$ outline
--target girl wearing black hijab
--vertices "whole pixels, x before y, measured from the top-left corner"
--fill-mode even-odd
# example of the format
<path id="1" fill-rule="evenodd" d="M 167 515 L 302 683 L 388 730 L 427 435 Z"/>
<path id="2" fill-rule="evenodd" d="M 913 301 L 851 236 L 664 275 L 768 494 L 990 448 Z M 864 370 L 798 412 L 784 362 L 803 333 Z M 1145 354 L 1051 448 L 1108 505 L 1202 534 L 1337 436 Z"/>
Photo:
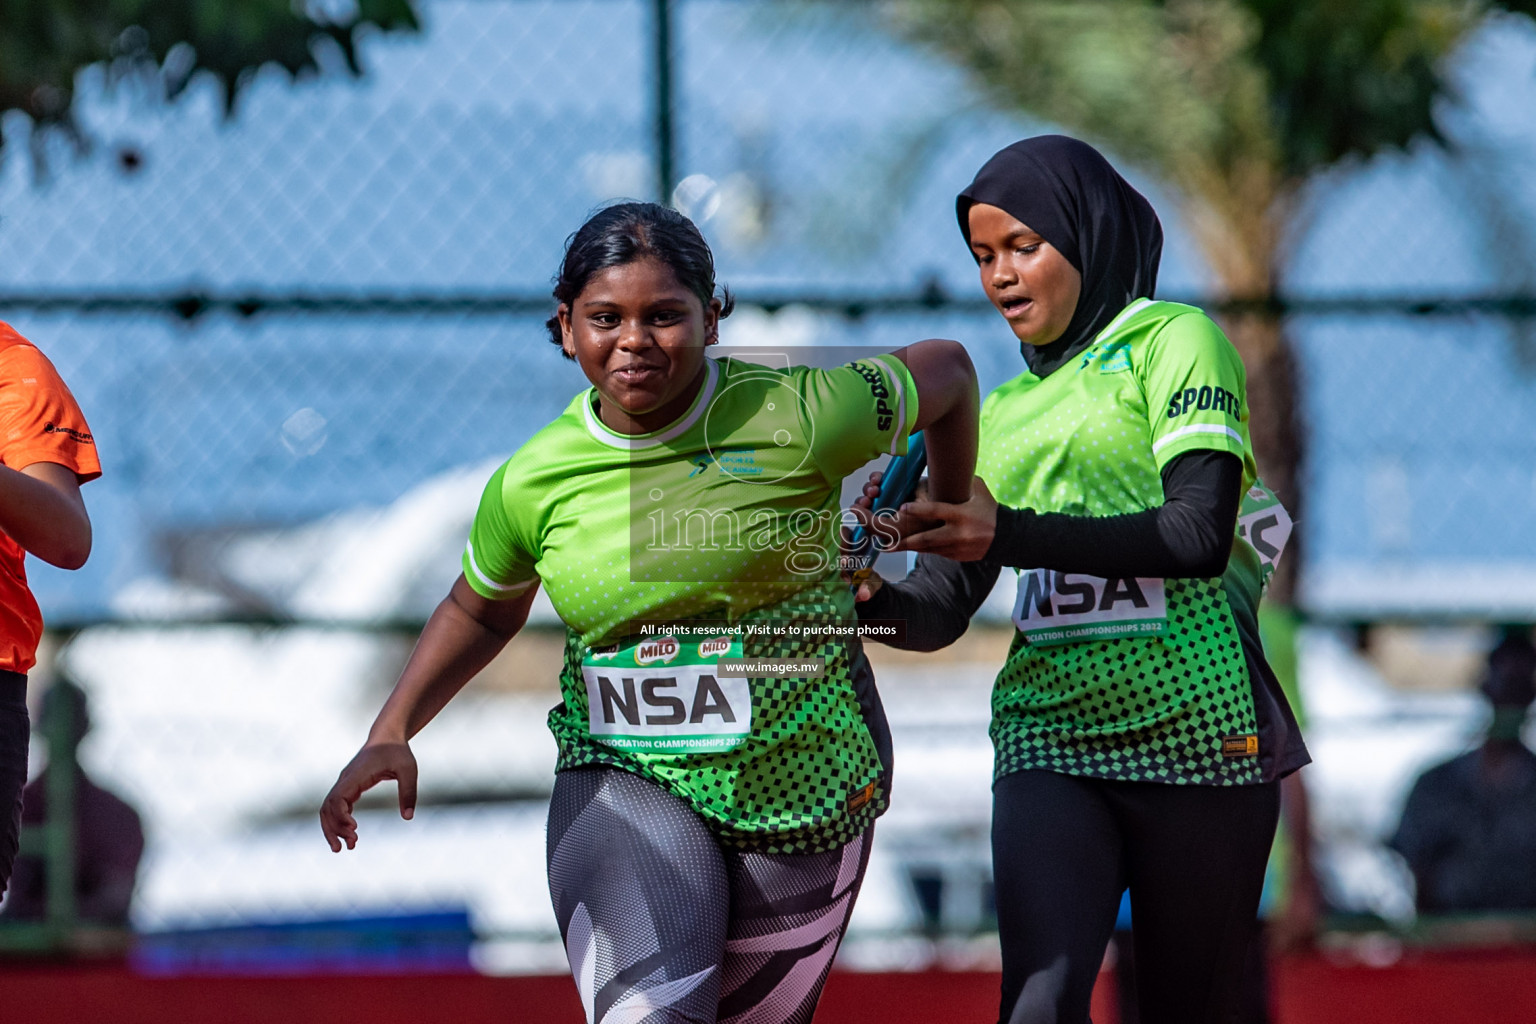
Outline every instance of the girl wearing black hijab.
<path id="1" fill-rule="evenodd" d="M 987 294 L 1019 340 L 1027 369 L 985 400 L 974 498 L 962 506 L 919 500 L 902 509 L 903 548 L 922 553 L 905 582 L 862 586 L 861 618 L 907 620 L 905 647 L 932 651 L 960 637 L 1004 566 L 1018 571 L 1014 642 L 995 684 L 991 733 L 996 749 L 992 843 L 1003 969 L 1001 1021 L 1023 1024 L 1082 1024 L 1123 890 L 1130 890 L 1142 1017 L 1147 1024 L 1215 1024 L 1233 1012 L 1279 810 L 1278 779 L 1309 761 L 1293 716 L 1259 644 L 1255 609 L 1289 520 L 1257 478 L 1248 434 L 1244 368 L 1231 344 L 1203 311 L 1152 299 L 1163 237 L 1155 212 L 1094 148 L 1072 138 L 1045 136 L 1023 140 L 994 155 L 957 199 L 958 220 Z"/>

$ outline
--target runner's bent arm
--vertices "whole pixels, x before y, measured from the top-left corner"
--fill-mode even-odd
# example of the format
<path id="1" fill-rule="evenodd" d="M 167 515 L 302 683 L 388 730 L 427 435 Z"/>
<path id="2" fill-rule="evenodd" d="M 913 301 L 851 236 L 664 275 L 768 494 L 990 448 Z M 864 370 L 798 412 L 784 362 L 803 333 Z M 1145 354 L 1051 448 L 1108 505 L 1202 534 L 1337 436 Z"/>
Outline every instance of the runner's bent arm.
<path id="1" fill-rule="evenodd" d="M 39 461 L 17 470 L 0 465 L 0 529 L 30 554 L 63 569 L 76 569 L 84 564 L 90 552 L 92 541 L 91 525 L 80 493 L 79 479 L 72 469 L 54 462 Z"/>
<path id="2" fill-rule="evenodd" d="M 72 394 L 47 356 L 5 324 L 0 324 L 0 441 L 5 449 L 0 470 L 0 529 L 26 552 L 64 569 L 75 569 L 85 563 L 91 549 L 91 524 L 80 495 L 80 485 L 101 475 L 93 436 Z"/>
<path id="3" fill-rule="evenodd" d="M 401 817 L 412 818 L 416 795 L 416 764 L 407 744 L 477 672 L 484 668 L 524 625 L 538 584 L 516 597 L 496 602 L 475 593 L 461 575 L 428 621 L 400 677 L 376 719 L 361 750 L 343 770 L 321 807 L 322 829 L 333 851 L 338 853 L 344 840 L 350 850 L 358 838 L 352 809 L 362 793 L 385 779 L 397 779 Z"/>
<path id="4" fill-rule="evenodd" d="M 369 742 L 384 741 L 406 742 L 422 729 L 475 674 L 482 670 L 524 626 L 537 586 L 531 586 L 520 596 L 506 600 L 490 600 L 474 592 L 461 575 L 428 621 L 400 677 L 370 731 Z"/>
<path id="5" fill-rule="evenodd" d="M 896 352 L 914 378 L 920 397 L 916 430 L 924 430 L 929 451 L 938 455 L 930 461 L 928 487 L 931 493 L 969 495 L 977 445 L 979 410 L 975 370 L 967 352 L 957 341 L 927 340 Z M 971 614 L 987 595 L 998 572 L 996 564 L 963 566 L 941 560 L 920 559 L 918 568 L 908 579 L 901 593 L 884 593 L 876 582 L 871 586 L 884 596 L 857 606 L 862 619 L 901 619 L 907 621 L 906 640 L 894 645 L 907 649 L 930 651 L 947 645 L 965 631 Z"/>
<path id="6" fill-rule="evenodd" d="M 978 442 L 979 395 L 974 365 L 964 347 L 953 340 L 929 339 L 899 350 L 894 354 L 907 366 L 918 392 L 918 413 L 914 431 L 924 431 L 930 457 L 929 492 L 939 499 L 960 502 L 970 497 Z"/>

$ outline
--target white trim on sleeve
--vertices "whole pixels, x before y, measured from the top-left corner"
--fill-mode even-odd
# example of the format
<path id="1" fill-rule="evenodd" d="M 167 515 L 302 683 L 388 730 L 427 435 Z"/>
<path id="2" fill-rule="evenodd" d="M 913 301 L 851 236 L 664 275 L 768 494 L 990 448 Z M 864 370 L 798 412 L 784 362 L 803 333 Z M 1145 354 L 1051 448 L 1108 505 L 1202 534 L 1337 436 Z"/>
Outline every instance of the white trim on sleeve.
<path id="1" fill-rule="evenodd" d="M 1238 432 L 1227 426 L 1214 424 L 1197 424 L 1184 427 L 1164 436 L 1153 444 L 1152 449 L 1154 453 L 1176 440 L 1186 436 L 1198 434 L 1217 434 L 1229 436 L 1239 444 L 1243 445 L 1243 438 Z"/>
<path id="2" fill-rule="evenodd" d="M 531 580 L 510 584 L 502 584 L 492 580 L 479 565 L 475 557 L 472 542 L 466 542 L 466 561 L 475 577 L 480 583 L 497 593 L 499 597 L 511 598 L 519 596 L 527 591 L 535 581 Z"/>

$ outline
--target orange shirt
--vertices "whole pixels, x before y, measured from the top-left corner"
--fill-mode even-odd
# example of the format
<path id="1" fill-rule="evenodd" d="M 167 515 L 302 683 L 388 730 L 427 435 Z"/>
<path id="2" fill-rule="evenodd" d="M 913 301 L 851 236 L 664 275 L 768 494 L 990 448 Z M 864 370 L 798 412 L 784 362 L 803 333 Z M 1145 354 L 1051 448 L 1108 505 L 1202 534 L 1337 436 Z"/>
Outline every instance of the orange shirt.
<path id="1" fill-rule="evenodd" d="M 73 470 L 83 483 L 100 475 L 100 467 L 92 433 L 74 399 L 48 358 L 7 324 L 0 322 L 0 464 L 15 471 L 39 462 L 54 462 Z M 43 623 L 39 608 L 27 584 L 23 548 L 0 530 L 0 669 L 24 673 L 33 666 Z"/>

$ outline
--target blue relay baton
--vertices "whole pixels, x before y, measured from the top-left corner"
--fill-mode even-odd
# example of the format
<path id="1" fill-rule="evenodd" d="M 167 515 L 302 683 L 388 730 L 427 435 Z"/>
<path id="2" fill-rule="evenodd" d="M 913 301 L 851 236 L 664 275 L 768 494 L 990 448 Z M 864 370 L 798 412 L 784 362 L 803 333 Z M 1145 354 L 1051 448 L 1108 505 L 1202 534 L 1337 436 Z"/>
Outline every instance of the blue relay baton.
<path id="1" fill-rule="evenodd" d="M 871 506 L 872 517 L 883 513 L 891 514 L 913 498 L 927 465 L 925 440 L 921 431 L 909 437 L 908 452 L 904 455 L 894 457 L 883 472 L 879 493 Z M 853 590 L 871 574 L 873 564 L 881 549 L 876 535 L 861 524 L 853 530 L 850 539 L 850 556 L 853 560 L 850 576 Z"/>

